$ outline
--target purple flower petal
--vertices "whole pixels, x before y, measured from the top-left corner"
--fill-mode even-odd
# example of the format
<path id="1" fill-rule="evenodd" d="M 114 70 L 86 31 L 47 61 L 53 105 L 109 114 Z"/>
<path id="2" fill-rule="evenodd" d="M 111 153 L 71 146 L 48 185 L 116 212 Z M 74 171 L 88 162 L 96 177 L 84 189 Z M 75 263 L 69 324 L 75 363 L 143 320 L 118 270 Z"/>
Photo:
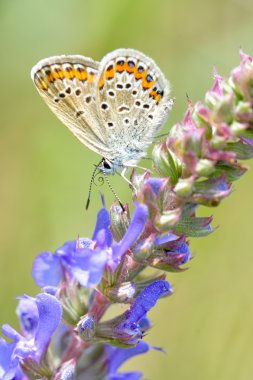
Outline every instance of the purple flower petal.
<path id="1" fill-rule="evenodd" d="M 93 250 L 84 249 L 79 251 L 76 255 L 72 257 L 70 264 L 70 270 L 72 274 L 76 279 L 82 286 L 91 288 L 96 286 L 100 282 L 105 265 L 107 261 L 107 251 L 103 250 Z"/>
<path id="2" fill-rule="evenodd" d="M 124 362 L 137 355 L 145 353 L 149 350 L 149 346 L 146 342 L 142 341 L 139 343 L 134 347 L 125 349 L 126 348 L 117 348 L 112 346 L 106 345 L 105 348 L 108 357 L 108 361 L 109 373 L 113 372 L 112 373 L 117 371 L 118 369 Z"/>
<path id="3" fill-rule="evenodd" d="M 148 317 L 146 316 L 144 316 L 139 322 L 139 327 L 142 332 L 144 332 L 150 329 L 151 327 L 151 323 Z"/>
<path id="4" fill-rule="evenodd" d="M 172 254 L 177 254 L 182 255 L 182 254 L 184 255 L 182 260 L 178 263 L 176 264 L 180 265 L 184 264 L 190 260 L 191 256 L 190 250 L 188 244 L 184 242 L 182 242 L 178 248 L 174 251 L 171 251 Z M 167 253 L 170 254 L 170 252 Z"/>
<path id="5" fill-rule="evenodd" d="M 135 209 L 129 226 L 123 238 L 120 243 L 114 245 L 113 248 L 113 257 L 116 261 L 120 259 L 121 257 L 130 247 L 138 238 L 143 231 L 148 217 L 148 209 L 146 205 L 142 204 L 143 205 L 138 205 Z"/>
<path id="6" fill-rule="evenodd" d="M 40 359 L 47 349 L 50 342 L 52 336 L 59 324 L 61 319 L 62 314 L 62 310 L 60 302 L 53 296 L 48 294 L 42 293 L 37 295 L 35 301 L 38 308 L 39 319 L 38 328 L 35 335 L 35 344 L 37 351 L 37 357 Z"/>
<path id="7" fill-rule="evenodd" d="M 45 286 L 43 289 L 44 293 L 51 294 L 49 295 L 55 296 L 57 292 L 58 288 L 55 286 Z"/>
<path id="8" fill-rule="evenodd" d="M 165 181 L 164 178 L 157 178 L 151 177 L 150 179 L 145 182 L 148 184 L 149 184 L 156 195 L 157 196 L 159 192 L 159 191 L 164 184 Z"/>
<path id="9" fill-rule="evenodd" d="M 46 286 L 57 286 L 63 277 L 63 272 L 61 264 L 61 261 L 59 256 L 50 252 L 44 252 L 38 255 L 34 261 L 32 273 L 35 280 L 36 284 L 42 288 Z"/>
<path id="10" fill-rule="evenodd" d="M 2 338 L 0 338 L 0 379 L 6 378 L 4 376 L 10 368 L 11 360 L 13 352 L 15 348 L 15 343 L 6 343 L 6 341 Z M 14 372 L 11 373 L 11 375 L 15 375 L 15 371 L 16 371 L 14 368 Z"/>
<path id="11" fill-rule="evenodd" d="M 176 235 L 172 233 L 170 233 L 166 235 L 161 237 L 157 237 L 154 242 L 155 245 L 162 245 L 172 241 L 174 241 L 180 238 Z"/>
<path id="12" fill-rule="evenodd" d="M 122 325 L 124 327 L 133 325 L 139 322 L 156 303 L 160 297 L 167 293 L 172 293 L 172 289 L 170 284 L 166 281 L 158 280 L 147 286 L 139 295 L 135 300 L 130 309 L 126 311 L 125 316 L 125 320 L 119 324 L 119 329 Z"/>
<path id="13" fill-rule="evenodd" d="M 48 346 L 52 336 L 60 321 L 62 312 L 60 304 L 56 298 L 50 295 L 42 293 L 38 295 L 35 299 L 27 296 L 22 297 L 21 302 L 21 306 L 19 309 L 19 315 L 24 319 L 20 321 L 24 328 L 24 335 L 21 335 L 8 325 L 4 325 L 2 328 L 3 333 L 15 342 L 10 345 L 4 344 L 4 340 L 0 340 L 0 372 L 4 372 L 4 377 L 0 377 L 5 380 L 20 379 L 25 380 L 21 370 L 18 365 L 21 358 L 24 362 L 28 360 L 32 366 L 32 362 L 36 365 L 40 363 L 41 358 L 45 355 Z M 27 313 L 24 313 L 25 305 L 27 305 Z M 37 307 L 37 317 L 33 307 Z M 5 361 L 3 365 L 1 362 L 3 356 Z M 38 318 L 37 329 L 36 326 L 36 318 Z M 29 318 L 29 310 L 31 314 Z M 31 305 L 33 302 L 34 306 Z"/>
<path id="14" fill-rule="evenodd" d="M 101 231 L 100 229 L 96 235 L 96 243 L 98 244 L 96 244 L 98 248 L 102 249 L 106 249 L 108 247 L 107 240 L 107 234 L 105 229 L 102 229 Z"/>
<path id="15" fill-rule="evenodd" d="M 7 337 L 10 339 L 14 340 L 15 342 L 19 341 L 22 337 L 19 333 L 8 324 L 4 324 L 2 327 L 2 333 Z"/>
<path id="16" fill-rule="evenodd" d="M 93 235 L 92 240 L 96 240 L 96 237 L 99 231 L 103 229 L 104 231 L 105 229 L 106 240 L 107 246 L 110 246 L 112 242 L 112 235 L 110 230 L 109 229 L 111 223 L 110 221 L 109 212 L 104 208 L 103 208 L 98 212 L 97 216 L 97 220 L 95 229 Z"/>
<path id="17" fill-rule="evenodd" d="M 37 329 L 39 317 L 38 310 L 35 301 L 28 298 L 24 298 L 22 299 L 21 299 L 17 308 L 17 313 L 23 334 L 28 338 L 33 337 Z"/>
<path id="18" fill-rule="evenodd" d="M 140 372 L 126 372 L 124 373 L 116 373 L 112 374 L 105 378 L 105 380 L 140 380 L 142 377 L 142 373 Z"/>
<path id="19" fill-rule="evenodd" d="M 55 253 L 60 256 L 62 255 L 64 256 L 68 256 L 72 254 L 72 252 L 76 250 L 76 246 L 77 244 L 76 240 L 72 240 L 67 242 L 62 246 L 58 249 L 57 249 Z"/>
<path id="20" fill-rule="evenodd" d="M 251 146 L 253 146 L 253 139 L 242 137 L 240 137 L 241 140 L 246 143 L 250 145 Z"/>

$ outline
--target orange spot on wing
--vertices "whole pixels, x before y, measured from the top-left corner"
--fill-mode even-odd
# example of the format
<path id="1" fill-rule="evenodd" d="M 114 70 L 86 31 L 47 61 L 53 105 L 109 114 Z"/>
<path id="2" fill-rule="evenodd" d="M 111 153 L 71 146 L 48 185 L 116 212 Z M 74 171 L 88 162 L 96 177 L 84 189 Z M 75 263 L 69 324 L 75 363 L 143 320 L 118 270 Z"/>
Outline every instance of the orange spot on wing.
<path id="1" fill-rule="evenodd" d="M 157 94 L 155 98 L 156 102 L 159 103 L 161 99 L 162 98 L 160 94 Z"/>
<path id="2" fill-rule="evenodd" d="M 115 75 L 115 71 L 113 67 L 109 70 L 106 70 L 106 71 L 105 75 L 106 79 L 112 79 Z"/>
<path id="3" fill-rule="evenodd" d="M 87 71 L 83 69 L 79 68 L 75 70 L 74 73 L 75 77 L 79 80 L 82 81 L 86 81 L 88 77 Z"/>
<path id="4" fill-rule="evenodd" d="M 99 89 L 102 90 L 104 86 L 105 82 L 103 78 L 101 78 L 99 82 Z"/>
<path id="5" fill-rule="evenodd" d="M 142 82 L 142 86 L 144 90 L 146 90 L 152 88 L 155 82 L 155 80 L 154 80 L 151 82 L 147 81 L 146 78 L 147 77 L 145 77 Z"/>
<path id="6" fill-rule="evenodd" d="M 129 66 L 128 62 L 127 64 L 127 66 L 126 70 L 129 74 L 134 73 L 136 66 L 135 65 L 133 66 Z"/>
<path id="7" fill-rule="evenodd" d="M 88 75 L 88 79 L 89 83 L 93 83 L 95 78 L 95 73 L 94 72 L 90 72 Z"/>
<path id="8" fill-rule="evenodd" d="M 123 65 L 117 64 L 116 65 L 116 71 L 120 73 L 126 70 L 127 70 L 128 66 L 128 65 L 125 61 Z"/>
<path id="9" fill-rule="evenodd" d="M 69 79 L 73 79 L 74 77 L 74 71 L 71 67 L 68 67 L 64 70 L 64 74 L 65 78 Z"/>
<path id="10" fill-rule="evenodd" d="M 150 92 L 150 96 L 158 103 L 159 103 L 162 97 L 162 93 L 161 95 L 160 91 L 155 91 L 154 90 Z"/>
<path id="11" fill-rule="evenodd" d="M 55 79 L 61 79 L 61 81 L 64 77 L 64 74 L 62 70 L 57 68 L 56 68 L 53 73 L 54 80 Z"/>
<path id="12" fill-rule="evenodd" d="M 54 76 L 50 69 L 46 69 L 45 72 L 47 78 L 50 83 L 53 83 L 55 80 Z"/>
<path id="13" fill-rule="evenodd" d="M 136 67 L 134 74 L 135 74 L 135 78 L 136 80 L 143 79 L 145 76 L 146 78 L 147 70 L 142 71 L 144 72 L 139 72 L 137 68 Z"/>

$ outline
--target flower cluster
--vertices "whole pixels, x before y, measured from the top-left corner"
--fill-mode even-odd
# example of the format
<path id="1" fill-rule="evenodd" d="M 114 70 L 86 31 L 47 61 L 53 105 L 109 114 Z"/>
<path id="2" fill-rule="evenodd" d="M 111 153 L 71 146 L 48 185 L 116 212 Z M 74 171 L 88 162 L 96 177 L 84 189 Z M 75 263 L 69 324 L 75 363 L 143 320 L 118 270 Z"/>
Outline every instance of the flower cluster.
<path id="1" fill-rule="evenodd" d="M 66 243 L 54 253 L 44 251 L 34 261 L 33 276 L 41 291 L 35 298 L 26 296 L 20 297 L 17 312 L 20 324 L 20 332 L 5 324 L 1 330 L 11 343 L 0 337 L 0 379 L 7 380 L 47 379 L 58 380 L 115 380 L 119 379 L 138 380 L 143 375 L 138 372 L 119 372 L 120 366 L 131 357 L 147 352 L 151 347 L 142 340 L 151 326 L 147 315 L 161 297 L 167 297 L 173 293 L 172 287 L 165 279 L 165 272 L 182 272 L 190 259 L 189 238 L 206 236 L 212 232 L 212 217 L 197 217 L 197 208 L 201 205 L 216 206 L 231 193 L 231 183 L 245 173 L 246 167 L 238 161 L 253 157 L 253 58 L 241 53 L 241 62 L 239 67 L 233 70 L 227 81 L 214 72 L 214 87 L 207 92 L 205 102 L 188 103 L 188 109 L 182 122 L 172 127 L 166 140 L 156 145 L 153 152 L 154 168 L 159 177 L 152 177 L 148 171 L 141 175 L 133 171 L 131 179 L 134 186 L 133 200 L 135 207 L 131 217 L 127 204 L 123 209 L 114 203 L 108 212 L 102 200 L 102 209 L 98 212 L 94 235 L 90 238 L 81 238 Z M 109 320 L 105 313 L 111 305 L 117 303 L 125 304 L 125 310 Z M 148 267 L 155 268 L 155 274 L 148 276 L 144 270 Z"/>

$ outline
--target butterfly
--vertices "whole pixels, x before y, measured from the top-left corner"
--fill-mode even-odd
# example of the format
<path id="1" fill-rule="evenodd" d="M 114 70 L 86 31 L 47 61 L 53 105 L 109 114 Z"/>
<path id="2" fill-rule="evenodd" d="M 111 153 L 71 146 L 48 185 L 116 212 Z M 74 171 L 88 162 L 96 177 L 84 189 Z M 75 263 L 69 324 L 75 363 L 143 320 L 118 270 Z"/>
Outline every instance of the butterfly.
<path id="1" fill-rule="evenodd" d="M 125 175 L 127 169 L 136 167 L 139 160 L 145 157 L 148 146 L 153 142 L 154 138 L 165 122 L 167 118 L 173 102 L 169 97 L 170 91 L 170 84 L 153 60 L 137 50 L 129 49 L 119 49 L 107 54 L 100 62 L 95 61 L 90 58 L 79 55 L 64 55 L 47 58 L 40 61 L 32 68 L 31 77 L 39 93 L 54 113 L 83 144 L 103 157 L 96 169 L 106 174 L 113 174 L 119 170 L 123 178 L 130 182 Z"/>

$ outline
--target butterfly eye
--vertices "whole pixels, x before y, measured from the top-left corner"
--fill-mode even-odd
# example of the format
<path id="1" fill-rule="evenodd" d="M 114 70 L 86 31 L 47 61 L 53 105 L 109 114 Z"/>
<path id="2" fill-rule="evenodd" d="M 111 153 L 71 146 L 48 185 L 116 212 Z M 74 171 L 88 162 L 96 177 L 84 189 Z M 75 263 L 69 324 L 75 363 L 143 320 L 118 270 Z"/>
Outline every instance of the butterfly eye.
<path id="1" fill-rule="evenodd" d="M 103 164 L 102 162 L 104 168 L 107 169 L 111 169 L 111 166 L 109 162 L 105 160 L 103 160 Z"/>

